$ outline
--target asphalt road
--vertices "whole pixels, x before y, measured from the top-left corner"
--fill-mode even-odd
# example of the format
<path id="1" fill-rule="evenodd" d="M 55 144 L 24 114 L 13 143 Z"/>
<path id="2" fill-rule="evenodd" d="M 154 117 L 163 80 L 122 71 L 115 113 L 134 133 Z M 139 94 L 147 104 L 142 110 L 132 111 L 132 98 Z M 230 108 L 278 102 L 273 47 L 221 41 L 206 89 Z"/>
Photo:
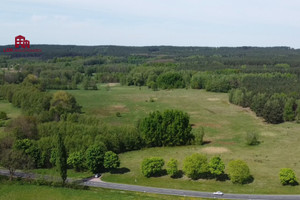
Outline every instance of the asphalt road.
<path id="1" fill-rule="evenodd" d="M 93 187 L 97 187 L 113 189 L 122 190 L 150 193 L 170 195 L 184 196 L 193 197 L 214 198 L 229 199 L 238 199 L 261 200 L 295 200 L 300 199 L 300 195 L 259 195 L 237 194 L 225 194 L 221 196 L 213 195 L 212 192 L 204 192 L 184 190 L 170 189 L 150 187 L 133 185 L 114 183 L 104 182 L 100 180 L 98 181 L 94 181 L 91 179 L 85 179 L 81 181 L 82 185 Z M 19 172 L 15 172 L 15 176 L 25 178 L 37 178 L 37 174 Z M 9 176 L 8 170 L 0 170 L 0 174 L 3 175 Z M 68 181 L 73 181 L 72 179 L 68 179 Z"/>

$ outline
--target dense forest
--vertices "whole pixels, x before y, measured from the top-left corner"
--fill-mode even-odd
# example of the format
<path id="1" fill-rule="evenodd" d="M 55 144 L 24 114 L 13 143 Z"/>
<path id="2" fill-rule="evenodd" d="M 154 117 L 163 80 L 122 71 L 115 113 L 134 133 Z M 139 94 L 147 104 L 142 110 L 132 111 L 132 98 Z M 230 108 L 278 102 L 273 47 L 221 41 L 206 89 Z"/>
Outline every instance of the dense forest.
<path id="1" fill-rule="evenodd" d="M 79 89 L 90 90 L 97 90 L 100 83 L 118 82 L 128 86 L 145 86 L 154 91 L 180 88 L 193 89 L 203 89 L 213 92 L 229 93 L 229 102 L 244 107 L 250 107 L 259 117 L 263 117 L 266 122 L 277 124 L 286 121 L 300 121 L 300 50 L 286 47 L 260 48 L 256 47 L 220 48 L 198 47 L 177 47 L 163 46 L 141 47 L 99 46 L 92 47 L 82 46 L 32 45 L 32 48 L 42 49 L 42 53 L 0 53 L 0 96 L 22 110 L 23 115 L 13 120 L 7 120 L 4 113 L 0 113 L 1 124 L 9 134 L 0 141 L 1 152 L 17 150 L 22 152 L 32 163 L 35 168 L 45 168 L 57 165 L 59 146 L 58 138 L 62 137 L 69 157 L 68 166 L 80 170 L 85 170 L 92 166 L 90 162 L 96 159 L 103 163 L 105 151 L 117 153 L 140 149 L 144 147 L 184 145 L 193 143 L 195 137 L 191 132 L 188 115 L 184 112 L 171 110 L 164 113 L 155 112 L 143 119 L 134 127 L 111 127 L 97 119 L 83 113 L 75 98 L 66 91 Z M 173 138 L 161 134 L 161 130 L 168 130 Z M 104 155 L 98 158 L 93 157 L 95 151 Z M 166 124 L 173 121 L 172 127 L 178 127 L 171 130 Z M 104 170 L 105 166 L 102 164 L 103 168 L 99 169 L 92 168 L 91 171 Z M 65 90 L 50 93 L 50 89 Z M 153 127 L 152 123 L 164 125 Z M 101 144 L 102 149 L 98 149 L 97 145 Z M 178 115 L 183 121 L 177 121 Z"/>

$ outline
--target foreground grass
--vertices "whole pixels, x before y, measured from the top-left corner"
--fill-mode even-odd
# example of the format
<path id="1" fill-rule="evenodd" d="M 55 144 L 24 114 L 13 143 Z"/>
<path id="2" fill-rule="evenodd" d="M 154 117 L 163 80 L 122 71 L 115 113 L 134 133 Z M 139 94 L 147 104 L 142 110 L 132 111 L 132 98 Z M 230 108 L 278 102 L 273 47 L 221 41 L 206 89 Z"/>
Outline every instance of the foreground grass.
<path id="1" fill-rule="evenodd" d="M 127 200 L 137 200 L 141 199 L 150 200 L 174 200 L 172 199 L 190 200 L 197 199 L 201 200 L 201 198 L 190 198 L 173 196 L 154 194 L 143 193 L 124 191 L 106 189 L 96 188 L 92 188 L 89 190 L 77 190 L 65 188 L 57 188 L 46 186 L 39 186 L 27 184 L 12 183 L 6 182 L 0 182 L 0 200 L 62 200 L 96 200 L 120 199 Z"/>

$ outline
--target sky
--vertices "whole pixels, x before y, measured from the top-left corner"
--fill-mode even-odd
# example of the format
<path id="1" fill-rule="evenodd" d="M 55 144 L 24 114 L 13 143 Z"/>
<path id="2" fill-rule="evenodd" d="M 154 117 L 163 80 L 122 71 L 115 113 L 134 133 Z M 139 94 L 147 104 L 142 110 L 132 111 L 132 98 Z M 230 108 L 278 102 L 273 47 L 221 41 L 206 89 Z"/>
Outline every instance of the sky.
<path id="1" fill-rule="evenodd" d="M 294 48 L 300 48 L 300 0 L 294 0 L 104 0 L 4 0 L 0 0 L 0 45 L 14 44 L 14 36 L 22 35 L 33 44 L 61 44 L 84 45 L 114 45 L 137 46 L 163 45 L 182 46 L 209 46 L 213 47 L 230 46 L 288 46 Z"/>

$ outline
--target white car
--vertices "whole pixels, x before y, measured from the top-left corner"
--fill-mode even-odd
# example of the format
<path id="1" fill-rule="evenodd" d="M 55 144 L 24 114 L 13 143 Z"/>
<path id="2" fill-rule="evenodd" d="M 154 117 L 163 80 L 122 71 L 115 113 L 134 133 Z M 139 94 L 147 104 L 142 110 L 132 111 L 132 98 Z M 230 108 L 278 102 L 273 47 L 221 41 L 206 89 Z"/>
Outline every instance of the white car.
<path id="1" fill-rule="evenodd" d="M 224 194 L 220 191 L 216 191 L 218 192 L 214 192 L 213 195 L 217 195 L 222 196 Z"/>
<path id="2" fill-rule="evenodd" d="M 101 175 L 102 174 L 99 173 L 95 174 L 95 178 L 99 178 Z"/>

